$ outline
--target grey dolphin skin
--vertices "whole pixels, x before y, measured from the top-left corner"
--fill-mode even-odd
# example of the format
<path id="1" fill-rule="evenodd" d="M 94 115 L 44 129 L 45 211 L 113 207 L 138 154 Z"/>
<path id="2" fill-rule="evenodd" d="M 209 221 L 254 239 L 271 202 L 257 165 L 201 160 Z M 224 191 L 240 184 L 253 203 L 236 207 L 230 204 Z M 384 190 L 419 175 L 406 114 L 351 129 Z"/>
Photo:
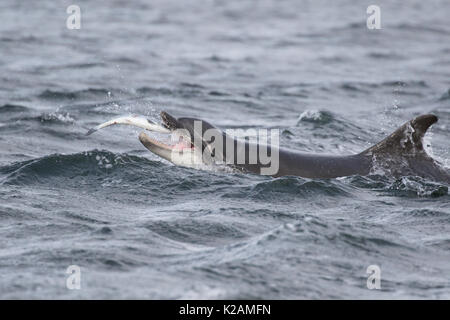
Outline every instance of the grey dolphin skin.
<path id="1" fill-rule="evenodd" d="M 428 128 L 439 119 L 434 115 L 429 114 L 419 116 L 403 125 L 389 136 L 377 144 L 358 154 L 341 156 L 303 153 L 288 149 L 265 146 L 272 155 L 278 153 L 279 169 L 270 175 L 276 177 L 289 175 L 310 178 L 333 178 L 354 175 L 367 175 L 377 168 L 382 169 L 394 177 L 408 175 L 420 176 L 450 183 L 450 176 L 449 171 L 440 166 L 438 162 L 429 156 L 424 149 L 423 138 Z M 182 129 L 190 135 L 187 139 L 190 150 L 200 149 L 204 153 L 205 149 L 211 158 L 230 159 L 227 163 L 236 168 L 261 175 L 261 170 L 269 165 L 259 157 L 259 151 L 256 161 L 251 162 L 249 158 L 250 150 L 259 150 L 261 145 L 238 139 L 234 139 L 205 121 L 193 118 L 175 118 L 165 112 L 161 112 L 161 117 L 166 128 L 172 131 Z M 156 154 L 172 162 L 170 154 L 175 151 L 173 147 L 148 137 L 144 132 L 138 137 L 145 147 Z M 205 139 L 206 130 L 217 130 L 217 135 L 223 139 L 222 144 L 223 148 L 207 149 L 213 144 L 214 139 Z M 236 164 L 239 154 L 245 154 L 245 161 Z M 201 122 L 200 130 L 195 126 L 195 122 Z M 228 147 L 233 144 L 233 148 Z"/>

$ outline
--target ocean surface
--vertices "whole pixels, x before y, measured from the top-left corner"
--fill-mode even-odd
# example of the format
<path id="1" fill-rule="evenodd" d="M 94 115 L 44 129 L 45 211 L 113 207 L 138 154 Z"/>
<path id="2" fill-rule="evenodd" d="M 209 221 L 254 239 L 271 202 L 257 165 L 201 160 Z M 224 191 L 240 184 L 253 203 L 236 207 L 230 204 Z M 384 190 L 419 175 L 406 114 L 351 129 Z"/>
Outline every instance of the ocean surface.
<path id="1" fill-rule="evenodd" d="M 272 0 L 184 1 L 166 0 L 112 1 L 0 1 L 0 299 L 372 299 L 450 299 L 450 185 L 414 176 L 394 177 L 384 173 L 333 179 L 273 178 L 248 174 L 177 167 L 149 152 L 138 142 L 139 129 L 125 126 L 109 127 L 87 137 L 87 129 L 121 114 L 139 114 L 159 122 L 159 112 L 202 118 L 221 128 L 280 128 L 282 147 L 313 153 L 348 154 L 362 151 L 387 136 L 405 122 L 422 113 L 434 113 L 440 118 L 427 135 L 428 151 L 445 166 L 450 167 L 450 4 L 449 0 L 365 1 Z M 368 30 L 366 8 L 373 3 L 381 7 L 381 30 Z M 81 7 L 81 30 L 66 28 L 67 6 L 74 4 Z M 81 268 L 81 289 L 68 290 L 66 269 L 73 264 Z M 381 269 L 381 289 L 368 290 L 366 269 L 373 264 Z"/>

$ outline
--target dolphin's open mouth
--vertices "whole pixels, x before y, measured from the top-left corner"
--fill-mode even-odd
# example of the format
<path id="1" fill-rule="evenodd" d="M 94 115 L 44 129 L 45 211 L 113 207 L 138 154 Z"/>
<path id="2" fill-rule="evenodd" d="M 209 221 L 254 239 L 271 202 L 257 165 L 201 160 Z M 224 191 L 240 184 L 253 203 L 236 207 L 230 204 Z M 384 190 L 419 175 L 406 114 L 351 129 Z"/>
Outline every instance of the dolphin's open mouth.
<path id="1" fill-rule="evenodd" d="M 157 148 L 157 149 L 161 149 L 167 151 L 176 151 L 180 152 L 187 151 L 193 151 L 194 146 L 191 140 L 190 136 L 180 134 L 181 130 L 176 129 L 183 129 L 176 119 L 167 113 L 163 111 L 161 113 L 162 125 L 166 128 L 170 130 L 170 142 L 159 140 L 155 138 L 150 137 L 143 132 L 139 137 L 142 143 L 148 148 L 153 151 Z M 151 148 L 153 144 L 155 148 Z"/>
<path id="2" fill-rule="evenodd" d="M 201 149 L 203 145 L 194 147 L 193 133 L 191 133 L 188 121 L 188 127 L 182 122 L 190 118 L 184 118 L 180 121 L 165 112 L 161 112 L 162 123 L 158 124 L 144 117 L 135 115 L 123 116 L 113 119 L 89 129 L 87 136 L 103 128 L 119 124 L 135 126 L 150 131 L 166 135 L 165 137 L 161 139 L 149 136 L 143 132 L 139 135 L 140 142 L 149 150 L 157 155 L 178 165 L 192 166 L 194 161 L 199 163 L 203 163 L 203 157 L 201 153 L 195 152 L 197 147 Z"/>
<path id="3" fill-rule="evenodd" d="M 178 136 L 174 133 L 172 133 L 171 141 L 175 142 L 173 143 L 167 143 L 148 136 L 144 133 L 141 133 L 140 137 L 142 135 L 146 137 L 146 141 L 151 143 L 163 149 L 171 151 L 182 151 L 187 149 L 190 150 L 194 149 L 194 147 L 192 143 L 183 136 Z M 172 141 L 177 138 L 179 139 L 176 141 Z"/>

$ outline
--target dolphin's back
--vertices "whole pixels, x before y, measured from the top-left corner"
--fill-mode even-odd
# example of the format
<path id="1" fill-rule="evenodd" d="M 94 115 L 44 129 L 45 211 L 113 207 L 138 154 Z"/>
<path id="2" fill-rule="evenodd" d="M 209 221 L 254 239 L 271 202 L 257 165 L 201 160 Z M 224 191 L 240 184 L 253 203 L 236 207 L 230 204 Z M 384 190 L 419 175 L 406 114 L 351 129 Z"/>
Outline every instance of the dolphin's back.
<path id="1" fill-rule="evenodd" d="M 422 115 L 412 120 L 405 123 L 389 136 L 380 142 L 364 151 L 360 154 L 371 155 L 378 154 L 376 155 L 411 157 L 425 156 L 427 154 L 423 146 L 423 137 L 432 124 L 436 123 L 439 119 L 434 115 L 429 114 L 425 115 Z"/>
<path id="2" fill-rule="evenodd" d="M 280 151 L 280 162 L 279 171 L 276 176 L 281 176 L 290 175 L 299 176 L 307 178 L 333 178 L 358 174 L 359 175 L 365 175 L 369 174 L 371 167 L 371 158 L 363 155 L 338 156 L 328 155 L 306 154 L 282 149 Z"/>
<path id="3" fill-rule="evenodd" d="M 439 181 L 450 183 L 450 173 L 426 152 L 423 139 L 427 131 L 438 119 L 435 115 L 429 114 L 419 116 L 412 120 L 405 123 L 389 136 L 380 142 L 364 151 L 360 155 L 372 158 L 372 166 L 376 166 L 383 169 L 395 176 L 413 175 L 432 178 Z"/>
<path id="4" fill-rule="evenodd" d="M 423 138 L 430 126 L 438 121 L 437 116 L 428 114 L 420 116 L 404 124 L 389 136 L 383 140 L 359 154 L 344 156 L 309 154 L 279 148 L 279 171 L 273 176 L 283 176 L 290 175 L 308 178 L 333 178 L 354 175 L 366 175 L 375 169 L 384 169 L 385 173 L 393 176 L 416 175 L 450 183 L 450 173 L 435 160 L 428 155 L 424 148 Z M 243 169 L 259 174 L 261 163 L 256 165 L 243 165 Z"/>

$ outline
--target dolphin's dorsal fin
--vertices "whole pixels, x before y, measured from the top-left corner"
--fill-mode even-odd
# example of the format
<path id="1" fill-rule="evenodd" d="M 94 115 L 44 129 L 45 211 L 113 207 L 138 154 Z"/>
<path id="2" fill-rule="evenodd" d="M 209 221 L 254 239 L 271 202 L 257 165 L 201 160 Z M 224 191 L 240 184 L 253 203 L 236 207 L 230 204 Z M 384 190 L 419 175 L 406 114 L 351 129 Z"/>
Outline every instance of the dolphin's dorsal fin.
<path id="1" fill-rule="evenodd" d="M 402 156 L 424 156 L 426 153 L 423 147 L 423 138 L 429 127 L 438 121 L 438 118 L 434 115 L 428 114 L 419 116 L 414 119 L 409 121 L 396 130 L 395 132 L 380 142 L 361 153 L 363 155 L 370 155 L 385 154 L 391 156 L 401 155 Z"/>

